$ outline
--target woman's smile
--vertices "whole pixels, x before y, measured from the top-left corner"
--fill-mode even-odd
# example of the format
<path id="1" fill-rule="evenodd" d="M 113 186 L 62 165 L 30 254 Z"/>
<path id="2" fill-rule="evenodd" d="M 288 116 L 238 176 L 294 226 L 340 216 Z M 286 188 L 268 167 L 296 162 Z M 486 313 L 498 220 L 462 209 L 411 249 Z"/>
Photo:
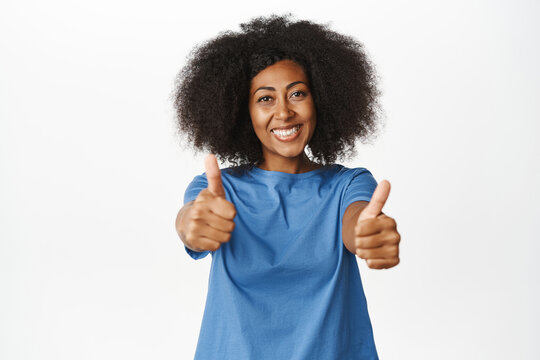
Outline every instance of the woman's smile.
<path id="1" fill-rule="evenodd" d="M 302 124 L 298 124 L 290 127 L 280 128 L 275 128 L 270 131 L 274 134 L 274 135 L 277 140 L 284 142 L 288 142 L 298 138 L 301 132 Z"/>

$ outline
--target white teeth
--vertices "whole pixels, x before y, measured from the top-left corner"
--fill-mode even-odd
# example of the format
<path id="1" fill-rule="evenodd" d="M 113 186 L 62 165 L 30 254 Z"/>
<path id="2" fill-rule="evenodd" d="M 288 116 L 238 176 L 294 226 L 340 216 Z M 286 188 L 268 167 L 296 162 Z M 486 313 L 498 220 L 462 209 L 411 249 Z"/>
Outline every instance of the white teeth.
<path id="1" fill-rule="evenodd" d="M 273 129 L 272 132 L 273 132 L 280 137 L 288 137 L 294 134 L 299 130 L 300 126 L 301 125 L 298 125 L 293 128 L 287 130 L 283 130 Z"/>

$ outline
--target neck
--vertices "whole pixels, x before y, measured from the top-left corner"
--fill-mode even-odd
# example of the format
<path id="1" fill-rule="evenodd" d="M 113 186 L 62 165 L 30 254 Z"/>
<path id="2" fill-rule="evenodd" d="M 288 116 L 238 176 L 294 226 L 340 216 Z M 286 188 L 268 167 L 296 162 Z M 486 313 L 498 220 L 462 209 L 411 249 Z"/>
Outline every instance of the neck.
<path id="1" fill-rule="evenodd" d="M 272 171 L 276 171 L 295 174 L 298 174 L 310 171 L 321 167 L 321 165 L 311 161 L 305 153 L 303 153 L 295 158 L 267 159 L 263 160 L 258 166 L 260 168 L 264 170 Z"/>

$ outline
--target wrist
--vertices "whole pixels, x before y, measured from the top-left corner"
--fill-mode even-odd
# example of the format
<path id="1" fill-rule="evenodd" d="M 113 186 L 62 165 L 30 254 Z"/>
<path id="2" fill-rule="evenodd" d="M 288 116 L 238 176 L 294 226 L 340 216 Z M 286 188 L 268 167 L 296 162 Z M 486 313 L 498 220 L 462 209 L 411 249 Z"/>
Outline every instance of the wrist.
<path id="1" fill-rule="evenodd" d="M 355 232 L 355 228 L 359 217 L 362 212 L 367 206 L 369 202 L 363 201 L 357 201 L 350 204 L 347 208 L 344 214 L 342 222 L 342 238 L 344 245 L 348 251 L 356 255 L 356 250 L 355 239 L 356 235 Z"/>
<path id="2" fill-rule="evenodd" d="M 175 224 L 177 233 L 180 238 L 186 247 L 192 250 L 195 250 L 190 245 L 187 240 L 185 233 L 186 233 L 187 226 L 189 222 L 189 213 L 191 208 L 194 202 L 192 201 L 185 204 L 180 210 L 177 215 Z"/>

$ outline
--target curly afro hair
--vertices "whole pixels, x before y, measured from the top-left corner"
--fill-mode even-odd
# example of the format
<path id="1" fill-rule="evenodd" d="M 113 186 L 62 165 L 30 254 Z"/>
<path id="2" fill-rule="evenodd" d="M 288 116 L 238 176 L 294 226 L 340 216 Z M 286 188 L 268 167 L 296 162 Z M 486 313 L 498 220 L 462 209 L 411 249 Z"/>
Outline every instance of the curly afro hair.
<path id="1" fill-rule="evenodd" d="M 321 164 L 329 164 L 353 154 L 356 140 L 368 140 L 376 133 L 379 110 L 378 99 L 380 93 L 377 87 L 375 70 L 363 49 L 363 45 L 353 38 L 334 32 L 326 26 L 308 21 L 292 21 L 290 15 L 281 16 L 273 15 L 269 17 L 259 17 L 240 25 L 241 32 L 226 31 L 195 48 L 190 54 L 187 64 L 178 75 L 174 92 L 174 105 L 176 112 L 179 132 L 186 134 L 195 148 L 212 152 L 221 160 L 225 160 L 235 165 L 255 165 L 262 160 L 262 147 L 253 129 L 249 114 L 248 103 L 250 83 L 257 73 L 280 60 L 288 59 L 296 62 L 303 68 L 309 81 L 315 104 L 317 119 L 316 129 L 308 145 L 313 160 Z"/>

